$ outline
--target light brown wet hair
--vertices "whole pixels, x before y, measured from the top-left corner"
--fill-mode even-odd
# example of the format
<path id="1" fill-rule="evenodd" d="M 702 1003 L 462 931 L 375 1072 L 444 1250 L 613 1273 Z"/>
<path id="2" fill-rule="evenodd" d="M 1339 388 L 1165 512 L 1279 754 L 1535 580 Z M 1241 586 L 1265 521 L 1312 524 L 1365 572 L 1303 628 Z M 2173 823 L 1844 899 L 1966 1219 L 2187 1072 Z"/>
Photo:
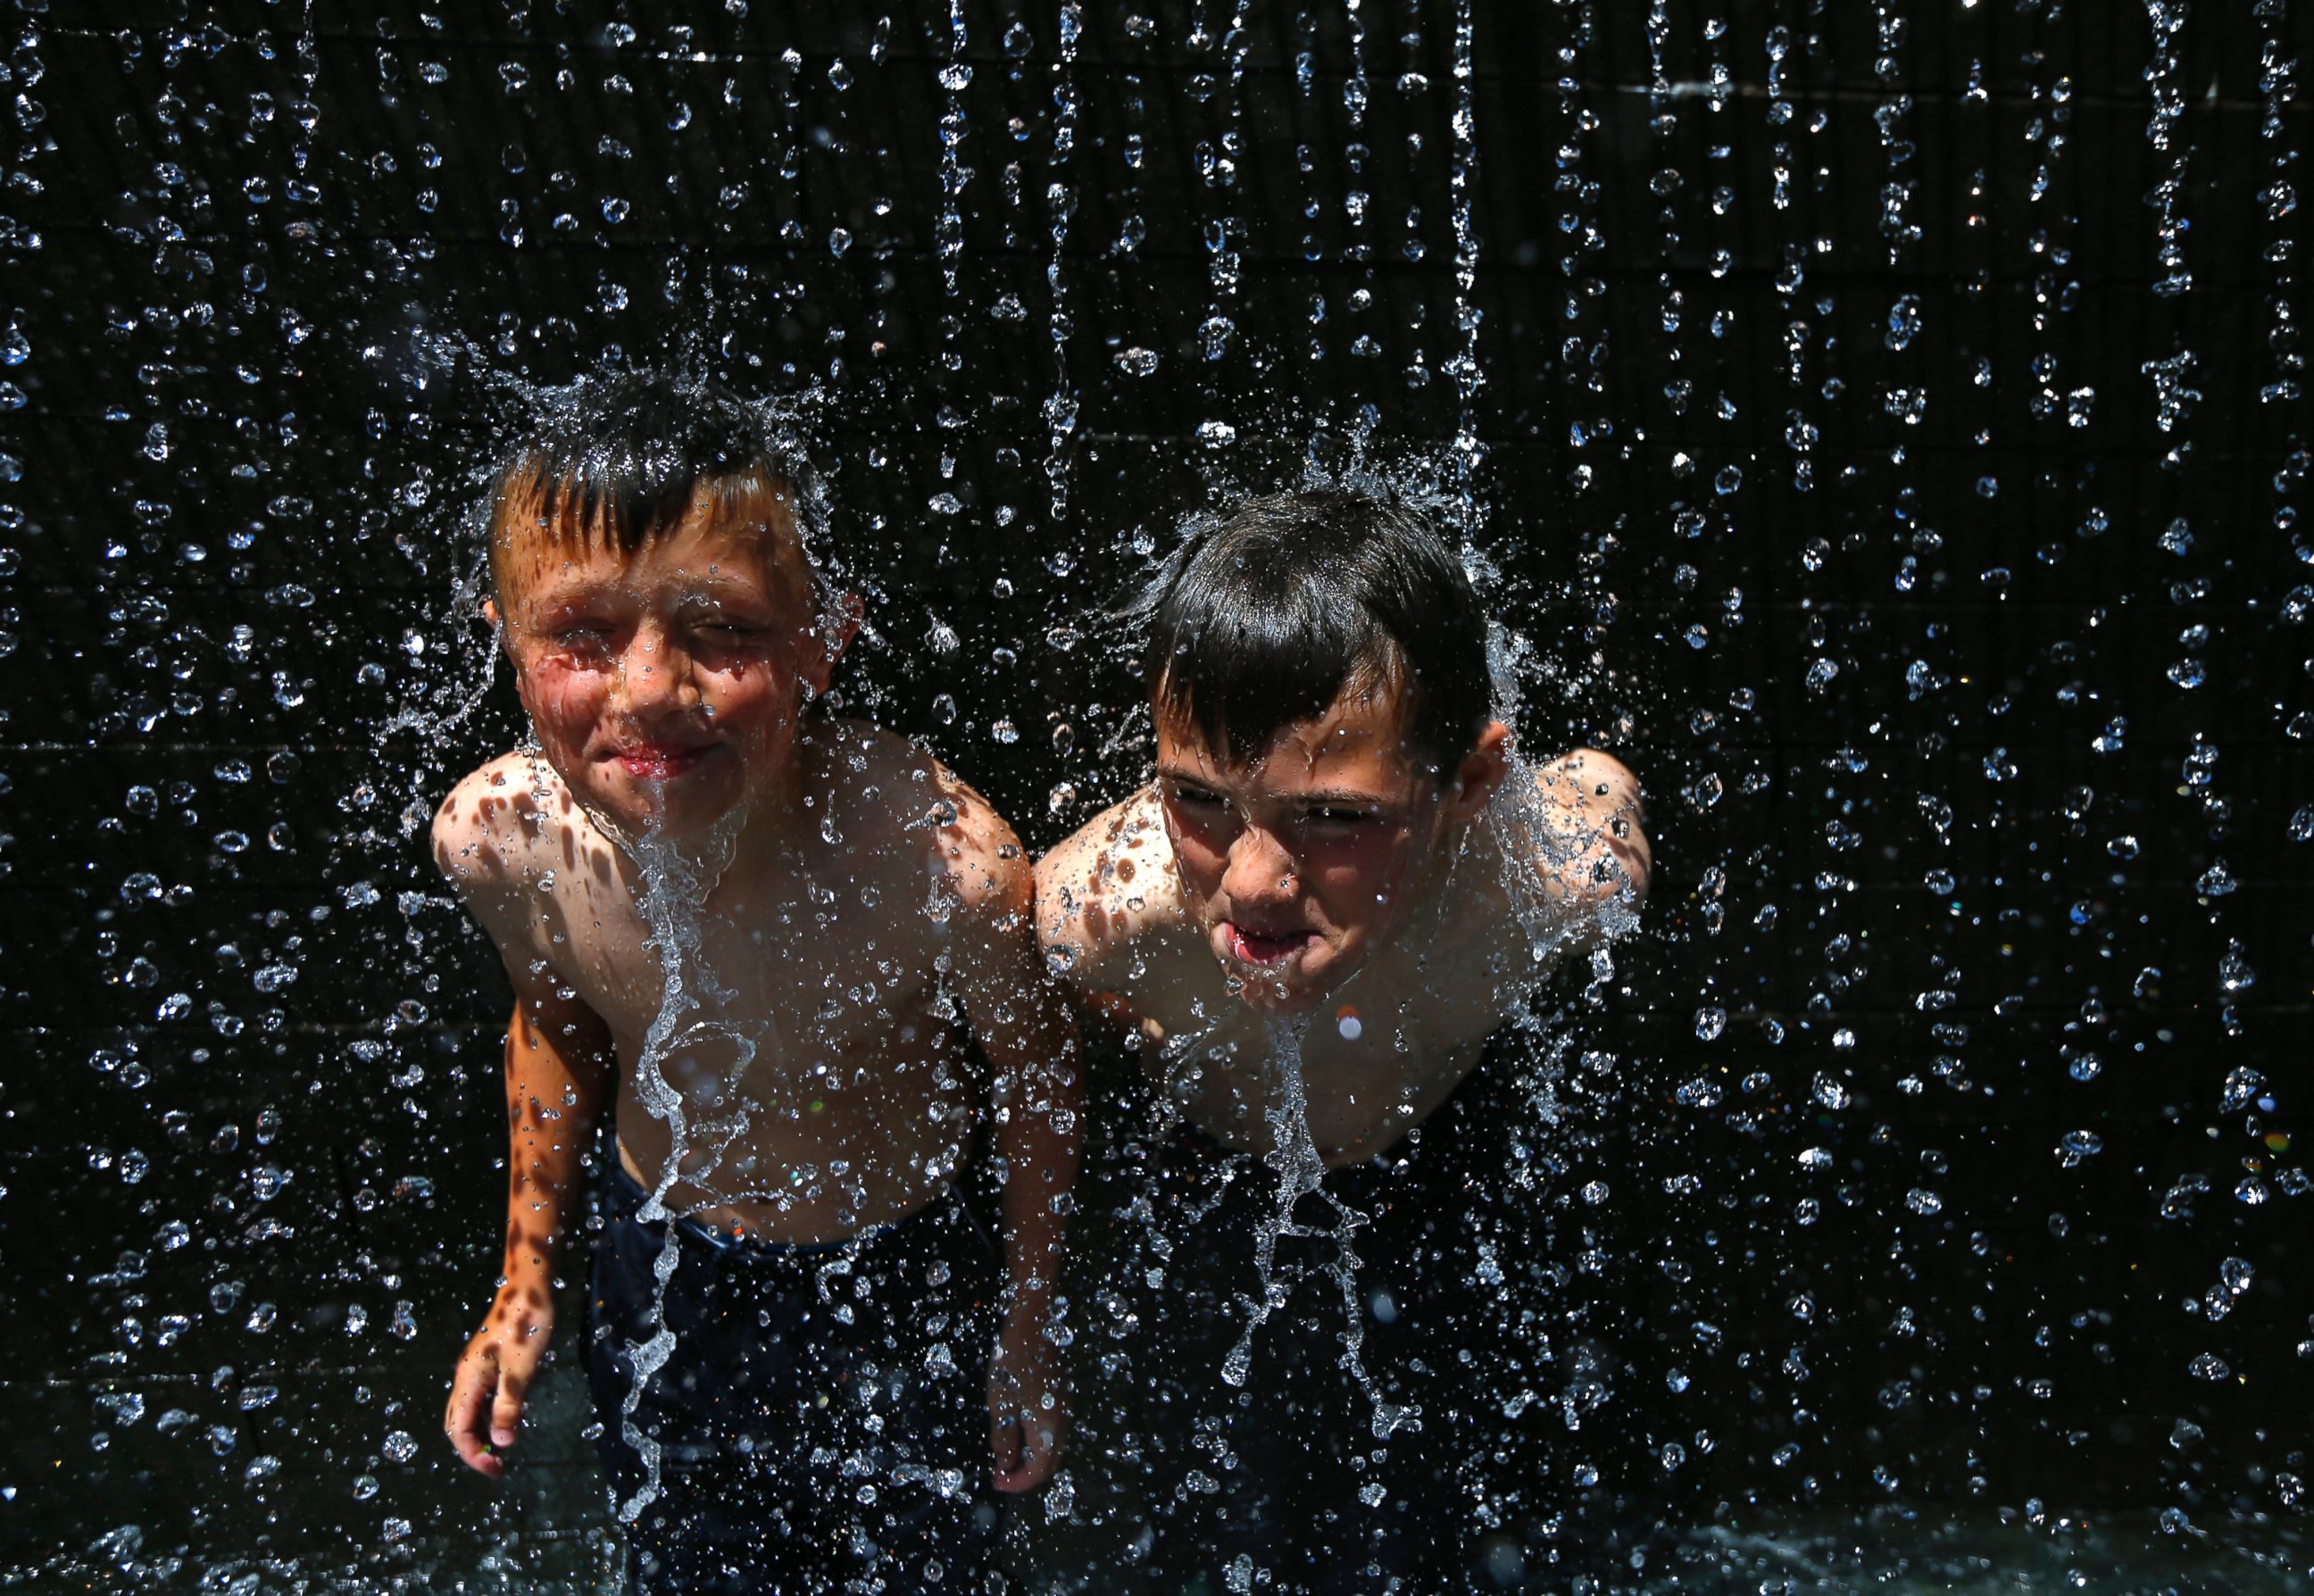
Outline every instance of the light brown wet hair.
<path id="1" fill-rule="evenodd" d="M 582 551 L 608 548 L 628 557 L 679 525 L 703 497 L 715 518 L 760 525 L 765 534 L 792 540 L 797 569 L 809 585 L 820 577 L 808 548 L 807 500 L 817 497 L 817 477 L 798 449 L 773 435 L 762 411 L 715 383 L 690 384 L 659 374 L 636 374 L 584 384 L 508 454 L 492 482 L 488 539 L 492 592 L 504 600 L 517 537 L 543 539 L 546 547 Z M 762 513 L 774 497 L 786 501 L 786 516 Z"/>

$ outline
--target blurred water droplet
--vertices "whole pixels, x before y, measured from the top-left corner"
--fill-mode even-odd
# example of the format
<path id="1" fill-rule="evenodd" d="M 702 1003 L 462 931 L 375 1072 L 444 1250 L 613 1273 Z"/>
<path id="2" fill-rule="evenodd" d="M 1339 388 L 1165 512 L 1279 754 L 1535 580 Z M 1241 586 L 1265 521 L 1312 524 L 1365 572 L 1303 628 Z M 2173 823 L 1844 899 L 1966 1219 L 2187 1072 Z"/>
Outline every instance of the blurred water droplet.
<path id="1" fill-rule="evenodd" d="M 2224 1080 L 2221 1096 L 2221 1108 L 2227 1112 L 2239 1111 L 2251 1105 L 2265 1088 L 2265 1079 L 2258 1070 L 2247 1066 L 2239 1066 L 2231 1071 Z"/>

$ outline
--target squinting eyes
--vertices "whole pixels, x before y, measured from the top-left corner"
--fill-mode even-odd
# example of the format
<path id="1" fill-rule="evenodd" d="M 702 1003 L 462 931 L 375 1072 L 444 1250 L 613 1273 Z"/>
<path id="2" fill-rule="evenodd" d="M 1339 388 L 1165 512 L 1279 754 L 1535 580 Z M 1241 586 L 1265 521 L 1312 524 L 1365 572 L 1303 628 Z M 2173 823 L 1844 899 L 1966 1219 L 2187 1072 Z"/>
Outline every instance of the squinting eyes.
<path id="1" fill-rule="evenodd" d="M 601 647 L 622 629 L 610 623 L 574 623 L 546 629 L 543 634 L 551 641 L 563 647 Z M 688 622 L 684 630 L 696 636 L 727 643 L 747 640 L 764 635 L 766 629 L 743 621 L 703 620 Z"/>
<path id="2" fill-rule="evenodd" d="M 1294 812 L 1291 816 L 1293 823 L 1302 826 L 1319 825 L 1332 828 L 1349 828 L 1386 818 L 1372 811 L 1335 807 L 1317 807 Z M 1179 806 L 1210 816 L 1234 811 L 1235 805 L 1222 797 L 1200 789 L 1179 788 L 1172 789 L 1170 798 Z"/>

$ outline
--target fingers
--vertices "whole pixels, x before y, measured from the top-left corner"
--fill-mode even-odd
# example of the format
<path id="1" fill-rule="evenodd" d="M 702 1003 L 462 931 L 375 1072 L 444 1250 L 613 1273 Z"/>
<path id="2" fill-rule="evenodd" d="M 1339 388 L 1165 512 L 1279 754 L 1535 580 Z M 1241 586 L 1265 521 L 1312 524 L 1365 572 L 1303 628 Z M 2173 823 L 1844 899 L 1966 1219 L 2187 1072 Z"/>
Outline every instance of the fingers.
<path id="1" fill-rule="evenodd" d="M 1008 1426 L 1017 1439 L 1010 1458 L 998 1447 L 995 1487 L 1009 1497 L 1035 1490 L 1053 1477 L 1053 1466 L 1060 1458 L 1060 1408 L 1054 1406 L 1042 1414 L 1033 1414 L 1026 1418 L 1014 1418 Z"/>
<path id="2" fill-rule="evenodd" d="M 1022 1427 L 1017 1414 L 1001 1412 L 992 1407 L 990 1417 L 990 1442 L 997 1488 L 1002 1492 L 1020 1488 L 1007 1483 L 1020 1469 L 1023 1451 L 1021 1442 Z"/>
<path id="3" fill-rule="evenodd" d="M 998 1491 L 1011 1495 L 1031 1491 L 1042 1486 L 1052 1475 L 1066 1427 L 1065 1410 L 1040 1369 L 1032 1369 L 1026 1380 L 1002 1365 L 992 1370 L 989 1386 L 990 1437 L 994 1466 L 993 1483 Z"/>
<path id="4" fill-rule="evenodd" d="M 445 1415 L 445 1431 L 463 1463 L 493 1480 L 503 1476 L 504 1461 L 494 1454 L 490 1439 L 482 1433 L 482 1420 L 499 1385 L 498 1362 L 494 1347 L 470 1351 L 459 1360 Z"/>
<path id="5" fill-rule="evenodd" d="M 510 1448 L 516 1441 L 522 1416 L 527 1381 L 523 1376 L 509 1371 L 501 1373 L 490 1414 L 490 1442 L 499 1449 Z"/>

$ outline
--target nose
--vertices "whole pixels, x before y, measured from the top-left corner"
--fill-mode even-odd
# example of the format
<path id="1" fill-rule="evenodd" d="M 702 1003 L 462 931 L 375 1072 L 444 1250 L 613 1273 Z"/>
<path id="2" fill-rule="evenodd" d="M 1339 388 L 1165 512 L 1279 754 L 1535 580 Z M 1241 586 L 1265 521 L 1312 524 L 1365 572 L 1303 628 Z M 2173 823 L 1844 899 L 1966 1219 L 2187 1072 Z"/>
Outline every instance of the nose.
<path id="1" fill-rule="evenodd" d="M 618 676 L 621 701 L 628 714 L 642 719 L 684 713 L 696 708 L 702 700 L 693 663 L 688 651 L 662 627 L 650 624 L 637 627 L 620 657 Z"/>
<path id="2" fill-rule="evenodd" d="M 1241 905 L 1276 904 L 1289 901 L 1296 895 L 1298 866 L 1292 853 L 1271 829 L 1261 825 L 1250 824 L 1241 826 L 1230 844 L 1222 886 L 1231 903 Z"/>

